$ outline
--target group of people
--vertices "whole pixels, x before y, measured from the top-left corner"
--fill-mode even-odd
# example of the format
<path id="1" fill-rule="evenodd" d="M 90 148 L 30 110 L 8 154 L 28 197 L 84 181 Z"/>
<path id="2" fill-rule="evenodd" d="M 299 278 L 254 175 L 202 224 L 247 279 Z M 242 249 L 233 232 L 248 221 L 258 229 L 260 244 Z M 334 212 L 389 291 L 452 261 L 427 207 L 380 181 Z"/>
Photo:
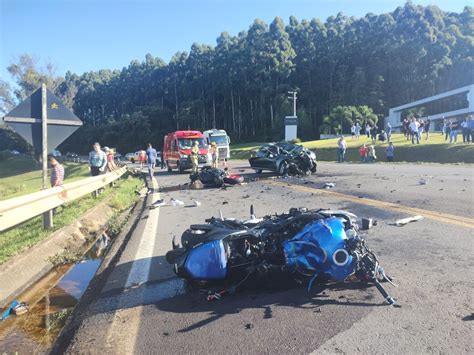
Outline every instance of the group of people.
<path id="1" fill-rule="evenodd" d="M 359 149 L 360 162 L 365 163 L 374 163 L 377 159 L 375 148 L 374 144 L 367 146 L 367 144 L 363 144 Z M 338 162 L 341 163 L 345 162 L 345 156 L 347 148 L 347 142 L 342 134 L 337 142 L 338 148 Z M 393 142 L 389 142 L 389 143 L 385 150 L 386 154 L 386 160 L 389 162 L 393 162 L 394 156 L 394 152 L 395 148 Z"/>
<path id="2" fill-rule="evenodd" d="M 449 140 L 449 144 L 456 144 L 459 131 L 461 131 L 463 143 L 474 143 L 474 120 L 472 116 L 470 116 L 461 121 L 450 119 L 451 120 L 443 119 L 442 131 L 441 134 L 445 136 L 445 141 Z"/>
<path id="3" fill-rule="evenodd" d="M 427 133 L 425 139 L 427 142 L 429 138 L 429 134 L 431 123 L 431 119 L 424 120 L 421 118 L 417 119 L 414 115 L 412 118 L 407 117 L 403 119 L 401 127 L 403 133 L 407 140 L 411 140 L 413 144 L 419 144 L 422 139 L 423 132 Z"/>

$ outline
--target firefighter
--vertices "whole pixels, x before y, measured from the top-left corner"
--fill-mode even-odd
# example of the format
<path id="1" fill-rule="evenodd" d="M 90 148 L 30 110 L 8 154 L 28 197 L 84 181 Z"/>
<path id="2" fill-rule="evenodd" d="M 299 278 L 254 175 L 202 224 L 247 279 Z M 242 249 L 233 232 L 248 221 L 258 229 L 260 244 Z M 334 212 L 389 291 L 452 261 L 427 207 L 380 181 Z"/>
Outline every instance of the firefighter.
<path id="1" fill-rule="evenodd" d="M 212 160 L 211 167 L 213 168 L 217 168 L 218 166 L 218 149 L 216 143 L 217 142 L 212 142 L 210 152 L 211 152 Z"/>
<path id="2" fill-rule="evenodd" d="M 192 170 L 192 174 L 197 174 L 199 170 L 198 167 L 199 149 L 199 143 L 196 141 L 195 141 L 191 150 L 191 154 Z"/>

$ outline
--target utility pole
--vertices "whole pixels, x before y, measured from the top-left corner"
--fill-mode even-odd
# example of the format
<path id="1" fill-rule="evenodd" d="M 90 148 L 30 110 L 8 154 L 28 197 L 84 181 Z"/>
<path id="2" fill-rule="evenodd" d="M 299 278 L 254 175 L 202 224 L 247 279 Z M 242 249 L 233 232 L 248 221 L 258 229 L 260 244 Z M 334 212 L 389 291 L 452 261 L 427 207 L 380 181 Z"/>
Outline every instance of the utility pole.
<path id="1" fill-rule="evenodd" d="M 296 114 L 296 104 L 297 96 L 296 98 L 297 92 L 295 91 L 289 91 L 287 92 L 293 96 L 288 97 L 288 99 L 293 100 L 293 115 L 294 117 L 298 116 Z"/>

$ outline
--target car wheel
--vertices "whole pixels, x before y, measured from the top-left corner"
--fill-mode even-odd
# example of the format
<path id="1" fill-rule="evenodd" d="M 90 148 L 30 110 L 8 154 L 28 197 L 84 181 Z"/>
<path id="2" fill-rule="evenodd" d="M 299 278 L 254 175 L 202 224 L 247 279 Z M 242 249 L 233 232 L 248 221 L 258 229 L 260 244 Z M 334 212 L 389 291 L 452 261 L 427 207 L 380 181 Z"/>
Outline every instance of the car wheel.
<path id="1" fill-rule="evenodd" d="M 132 164 L 135 163 L 135 159 L 133 158 L 130 159 L 130 160 Z"/>
<path id="2" fill-rule="evenodd" d="M 278 174 L 281 176 L 283 176 L 287 174 L 288 170 L 288 163 L 287 165 L 286 161 L 282 161 L 278 168 Z"/>
<path id="3" fill-rule="evenodd" d="M 166 161 L 167 170 L 168 172 L 172 172 L 172 169 L 169 164 L 169 161 Z"/>
<path id="4" fill-rule="evenodd" d="M 262 174 L 262 169 L 255 169 L 255 172 L 258 174 Z"/>

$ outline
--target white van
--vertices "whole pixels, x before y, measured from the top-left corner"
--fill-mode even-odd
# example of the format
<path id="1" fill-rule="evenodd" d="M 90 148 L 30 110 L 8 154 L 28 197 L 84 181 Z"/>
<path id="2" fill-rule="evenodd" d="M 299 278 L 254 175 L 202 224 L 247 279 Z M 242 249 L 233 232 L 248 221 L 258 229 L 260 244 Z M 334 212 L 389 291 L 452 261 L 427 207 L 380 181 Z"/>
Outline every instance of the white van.
<path id="1" fill-rule="evenodd" d="M 230 159 L 230 149 L 229 145 L 230 143 L 230 139 L 225 130 L 217 129 L 213 129 L 202 132 L 209 145 L 213 142 L 215 142 L 218 148 L 218 160 Z"/>

